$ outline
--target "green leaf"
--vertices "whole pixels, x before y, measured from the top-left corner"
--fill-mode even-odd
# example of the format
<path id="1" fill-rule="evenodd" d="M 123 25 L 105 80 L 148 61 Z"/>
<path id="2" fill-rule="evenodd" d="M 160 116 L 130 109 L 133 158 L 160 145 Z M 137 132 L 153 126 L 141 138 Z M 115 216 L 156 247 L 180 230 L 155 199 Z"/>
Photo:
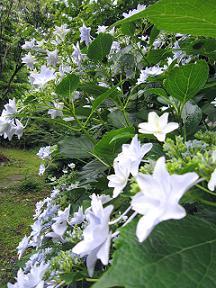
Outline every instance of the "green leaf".
<path id="1" fill-rule="evenodd" d="M 91 60 L 96 61 L 102 61 L 109 53 L 112 45 L 113 39 L 113 37 L 109 34 L 104 33 L 100 33 L 97 37 L 90 45 L 88 49 L 87 55 Z"/>
<path id="2" fill-rule="evenodd" d="M 81 85 L 80 83 L 78 90 L 83 91 L 87 93 L 92 96 L 93 94 L 93 96 L 97 96 L 101 94 L 106 92 L 108 89 L 108 88 L 97 85 L 96 85 L 93 83 L 82 83 Z"/>
<path id="3" fill-rule="evenodd" d="M 79 76 L 73 74 L 69 74 L 61 80 L 61 82 L 57 85 L 56 89 L 56 93 L 61 96 L 68 97 L 70 97 L 72 93 L 73 92 L 78 88 L 80 81 Z"/>
<path id="4" fill-rule="evenodd" d="M 67 136 L 69 137 L 65 137 L 62 141 L 59 142 L 59 148 L 61 155 L 70 159 L 81 159 L 90 158 L 93 156 L 90 154 L 92 151 L 94 146 L 92 142 L 85 136 L 76 137 L 74 136 Z"/>
<path id="5" fill-rule="evenodd" d="M 164 30 L 169 32 L 178 33 L 188 34 L 198 36 L 212 37 L 216 37 L 216 9 L 215 0 L 209 0 L 205 1 L 201 0 L 194 0 L 190 1 L 186 0 L 162 0 L 150 6 L 146 9 L 126 19 L 116 22 L 115 26 L 116 25 L 120 25 L 140 19 L 144 18 L 148 18 L 159 30 Z"/>
<path id="6" fill-rule="evenodd" d="M 194 133 L 197 127 L 201 121 L 202 119 L 202 111 L 198 105 L 189 101 L 184 105 L 181 115 L 181 117 L 185 126 L 187 133 L 191 135 L 193 133 Z"/>
<path id="7" fill-rule="evenodd" d="M 155 65 L 161 61 L 162 60 L 166 59 L 170 56 L 172 55 L 172 51 L 170 49 L 166 49 L 162 48 L 163 49 L 154 49 L 150 50 L 146 56 L 146 59 L 150 65 Z"/>
<path id="8" fill-rule="evenodd" d="M 215 288 L 216 276 L 215 270 L 216 264 L 216 225 L 197 217 L 189 216 L 184 219 L 177 221 L 167 221 L 160 224 L 156 227 L 150 237 L 144 243 L 138 243 L 137 239 L 135 235 L 136 225 L 135 221 L 131 223 L 121 231 L 120 237 L 117 243 L 117 249 L 114 255 L 111 266 L 108 270 L 92 288 L 126 287 L 127 288 L 183 288 Z"/>
<path id="9" fill-rule="evenodd" d="M 201 60 L 194 64 L 189 64 L 172 69 L 168 75 L 167 79 L 165 80 L 164 85 L 169 94 L 183 103 L 192 98 L 203 88 L 208 78 L 209 69 L 207 64 L 206 62 Z"/>
<path id="10" fill-rule="evenodd" d="M 216 120 L 216 110 L 215 106 L 209 103 L 205 104 L 202 108 L 202 112 L 207 115 L 209 120 L 215 122 Z"/>
<path id="11" fill-rule="evenodd" d="M 151 30 L 150 35 L 149 45 L 152 45 L 156 39 L 160 32 L 155 26 L 156 25 L 154 25 Z"/>
<path id="12" fill-rule="evenodd" d="M 114 87 L 110 89 L 109 89 L 105 92 L 96 98 L 92 104 L 92 114 L 106 99 L 110 98 L 113 99 L 115 98 L 116 100 L 116 96 L 119 95 L 121 96 L 121 93 L 116 89 L 118 88 Z"/>
<path id="13" fill-rule="evenodd" d="M 95 159 L 91 161 L 84 166 L 83 165 L 82 171 L 78 173 L 79 177 L 79 180 L 93 179 L 97 179 L 98 175 L 103 173 L 107 168 L 107 167 L 102 164 L 102 163 Z"/>
<path id="14" fill-rule="evenodd" d="M 158 96 L 165 97 L 167 98 L 168 96 L 166 92 L 163 88 L 150 88 L 146 90 L 147 93 L 154 94 Z"/>
<path id="15" fill-rule="evenodd" d="M 136 30 L 136 26 L 132 23 L 125 23 L 125 24 L 121 26 L 121 32 L 125 35 L 134 36 L 135 30 Z"/>
<path id="16" fill-rule="evenodd" d="M 62 280 L 63 280 L 65 284 L 70 285 L 68 284 L 74 283 L 78 280 L 83 277 L 82 273 L 78 272 L 72 272 L 68 273 L 60 274 L 61 281 Z"/>
<path id="17" fill-rule="evenodd" d="M 116 128 L 120 128 L 127 127 L 127 123 L 123 114 L 121 111 L 117 110 L 117 111 L 110 112 L 108 116 L 108 121 L 112 126 Z M 128 117 L 128 114 L 126 111 L 127 115 Z"/>
<path id="18" fill-rule="evenodd" d="M 134 128 L 132 127 L 126 127 L 128 128 L 123 128 L 111 131 L 106 133 L 103 137 L 95 146 L 94 150 L 94 154 L 96 155 L 105 162 L 111 165 L 113 161 L 120 149 L 122 145 L 122 144 L 126 143 L 127 140 L 131 139 L 131 134 L 135 135 L 134 134 Z M 112 141 L 117 135 L 119 138 L 113 141 Z"/>
<path id="19" fill-rule="evenodd" d="M 179 42 L 180 46 L 180 48 L 184 51 L 189 55 L 202 55 L 206 56 L 211 60 L 216 60 L 216 39 L 193 39 L 189 38 Z"/>

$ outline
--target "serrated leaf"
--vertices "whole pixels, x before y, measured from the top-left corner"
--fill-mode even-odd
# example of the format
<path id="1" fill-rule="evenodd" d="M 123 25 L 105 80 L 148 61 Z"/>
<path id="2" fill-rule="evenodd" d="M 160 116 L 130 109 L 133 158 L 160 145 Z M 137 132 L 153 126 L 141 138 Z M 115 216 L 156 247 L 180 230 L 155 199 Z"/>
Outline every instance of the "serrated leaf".
<path id="1" fill-rule="evenodd" d="M 72 93 L 73 92 L 78 88 L 80 81 L 79 76 L 73 74 L 69 74 L 61 80 L 61 82 L 57 85 L 56 89 L 56 93 L 61 96 L 68 97 L 70 97 Z"/>
<path id="2" fill-rule="evenodd" d="M 61 155 L 70 159 L 81 159 L 90 158 L 93 156 L 89 153 L 91 153 L 94 147 L 93 143 L 85 136 L 76 137 L 74 136 L 67 136 L 69 137 L 65 137 L 62 141 L 59 142 L 59 148 Z"/>
<path id="3" fill-rule="evenodd" d="M 197 217 L 189 216 L 184 219 L 177 221 L 167 221 L 157 226 L 149 238 L 144 243 L 138 243 L 135 233 L 136 227 L 136 222 L 133 222 L 122 230 L 117 245 L 118 248 L 114 254 L 111 266 L 108 270 L 93 287 L 94 288 L 124 287 L 129 288 L 175 288 L 179 287 L 184 288 L 215 288 L 216 276 L 215 270 L 216 264 L 216 225 Z"/>
<path id="4" fill-rule="evenodd" d="M 113 37 L 109 34 L 104 33 L 100 33 L 97 37 L 90 45 L 88 49 L 87 55 L 91 60 L 96 61 L 102 61 L 109 53 L 112 45 L 113 39 Z"/>
<path id="5" fill-rule="evenodd" d="M 194 64 L 189 64 L 172 69 L 168 75 L 166 81 L 165 79 L 164 85 L 169 94 L 173 97 L 179 100 L 183 103 L 184 103 L 194 97 L 204 86 L 207 81 L 208 77 L 209 70 L 208 66 L 206 62 L 201 60 Z"/>
<path id="6" fill-rule="evenodd" d="M 170 32 L 188 34 L 198 36 L 212 37 L 216 37 L 216 9 L 215 0 L 210 0 L 206 1 L 200 0 L 194 0 L 190 1 L 186 0 L 162 0 L 150 6 L 146 9 L 126 19 L 116 22 L 115 26 L 116 25 L 120 25 L 140 19 L 144 18 L 148 18 L 158 29 L 163 30 Z"/>

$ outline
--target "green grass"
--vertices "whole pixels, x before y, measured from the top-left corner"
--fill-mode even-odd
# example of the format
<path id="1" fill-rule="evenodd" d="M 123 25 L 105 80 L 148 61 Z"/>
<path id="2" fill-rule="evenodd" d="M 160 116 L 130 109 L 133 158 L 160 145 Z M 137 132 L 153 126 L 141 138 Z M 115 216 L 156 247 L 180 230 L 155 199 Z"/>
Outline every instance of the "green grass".
<path id="1" fill-rule="evenodd" d="M 0 219 L 1 223 L 0 228 L 0 288 L 7 287 L 6 283 L 13 280 L 17 267 L 17 253 L 16 248 L 19 243 L 26 233 L 27 235 L 30 230 L 30 226 L 33 222 L 32 217 L 35 207 L 35 203 L 39 200 L 44 198 L 47 194 L 47 190 L 43 177 L 42 180 L 37 176 L 40 159 L 35 155 L 37 151 L 28 151 L 12 149 L 0 148 L 0 153 L 10 159 L 10 161 L 0 167 Z M 19 187 L 26 180 L 26 176 L 29 181 L 32 179 L 36 179 L 43 182 L 44 191 L 32 192 L 26 192 L 24 193 L 20 191 Z"/>
<path id="2" fill-rule="evenodd" d="M 26 177 L 34 175 L 36 176 L 38 173 L 38 168 L 41 162 L 41 161 L 36 155 L 37 151 L 28 151 L 15 149 L 1 148 L 0 149 L 0 155 L 2 154 L 11 160 L 5 164 L 6 165 L 0 166 L 0 187 L 7 187 L 7 186 L 17 182 L 17 181 L 23 179 L 26 175 Z"/>

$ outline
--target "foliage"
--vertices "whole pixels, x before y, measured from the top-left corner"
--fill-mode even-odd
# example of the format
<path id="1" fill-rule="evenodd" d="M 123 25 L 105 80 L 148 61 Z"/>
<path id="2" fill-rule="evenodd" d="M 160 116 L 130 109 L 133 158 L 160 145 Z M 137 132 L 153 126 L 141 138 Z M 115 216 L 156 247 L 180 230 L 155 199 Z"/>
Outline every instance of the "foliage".
<path id="1" fill-rule="evenodd" d="M 22 256 L 26 249 L 33 248 L 34 254 L 25 264 L 18 274 L 29 286 L 78 287 L 163 287 L 194 287 L 198 284 L 202 287 L 214 287 L 213 271 L 214 259 L 215 224 L 211 217 L 215 206 L 216 169 L 215 90 L 215 27 L 216 11 L 211 0 L 204 4 L 201 0 L 187 1 L 160 0 L 146 8 L 147 1 L 83 1 L 68 1 L 54 1 L 51 27 L 48 22 L 45 29 L 33 31 L 23 46 L 31 87 L 18 102 L 10 99 L 3 109 L 0 125 L 0 133 L 9 140 L 14 136 L 21 138 L 28 128 L 28 122 L 54 124 L 50 129 L 52 136 L 37 154 L 40 159 L 39 175 L 47 174 L 53 189 L 49 197 L 37 203 L 32 230 L 29 236 L 24 238 L 18 247 L 18 256 Z M 42 275 L 35 280 L 34 273 Z M 39 136 L 32 143 L 39 143 Z M 32 180 L 24 186 L 33 185 Z"/>

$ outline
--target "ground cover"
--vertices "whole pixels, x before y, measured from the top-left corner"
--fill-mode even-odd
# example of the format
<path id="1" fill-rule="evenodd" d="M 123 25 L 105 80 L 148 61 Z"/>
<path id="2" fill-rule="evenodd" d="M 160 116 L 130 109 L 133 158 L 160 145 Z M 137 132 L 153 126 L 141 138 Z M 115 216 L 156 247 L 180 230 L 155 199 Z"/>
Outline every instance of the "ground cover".
<path id="1" fill-rule="evenodd" d="M 38 168 L 40 161 L 37 157 L 35 151 L 29 151 L 13 149 L 1 148 L 0 151 L 1 158 L 0 175 L 0 219 L 1 223 L 0 228 L 0 288 L 6 287 L 6 283 L 14 277 L 14 274 L 18 267 L 19 263 L 17 263 L 16 248 L 18 244 L 25 234 L 28 234 L 32 223 L 32 219 L 35 203 L 39 200 L 44 198 L 46 194 L 46 190 L 44 180 L 40 178 L 37 175 Z M 39 184 L 44 186 L 43 192 L 30 191 L 26 192 L 20 189 L 25 180 L 34 179 L 34 184 L 36 180 Z"/>

